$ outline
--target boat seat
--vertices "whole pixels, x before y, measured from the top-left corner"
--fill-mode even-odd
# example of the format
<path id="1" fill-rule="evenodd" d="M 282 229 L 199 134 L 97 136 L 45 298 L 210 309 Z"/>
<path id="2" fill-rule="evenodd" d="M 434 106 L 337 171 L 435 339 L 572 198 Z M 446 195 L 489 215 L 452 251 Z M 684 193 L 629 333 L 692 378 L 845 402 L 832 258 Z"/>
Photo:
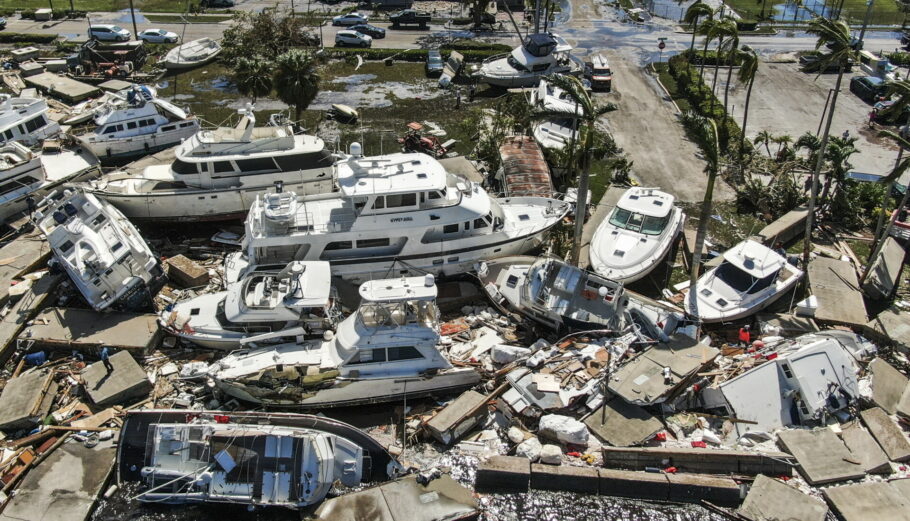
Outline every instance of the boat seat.
<path id="1" fill-rule="evenodd" d="M 63 225 L 67 220 L 68 219 L 66 215 L 62 212 L 58 210 L 56 210 L 53 214 L 53 218 L 55 222 L 59 225 Z"/>
<path id="2" fill-rule="evenodd" d="M 67 215 L 71 217 L 77 215 L 78 211 L 75 206 L 71 203 L 66 203 L 63 207 L 64 210 Z"/>

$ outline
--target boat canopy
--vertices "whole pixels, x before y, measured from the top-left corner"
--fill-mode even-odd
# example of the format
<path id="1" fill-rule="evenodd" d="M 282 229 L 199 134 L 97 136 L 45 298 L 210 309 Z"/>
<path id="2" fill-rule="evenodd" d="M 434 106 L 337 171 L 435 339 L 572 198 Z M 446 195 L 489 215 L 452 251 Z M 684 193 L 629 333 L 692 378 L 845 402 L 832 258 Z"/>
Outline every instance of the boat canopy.
<path id="1" fill-rule="evenodd" d="M 772 250 L 754 241 L 748 240 L 739 244 L 724 254 L 724 260 L 755 278 L 762 279 L 771 276 L 780 270 L 785 265 L 786 260 Z"/>
<path id="2" fill-rule="evenodd" d="M 639 188 L 637 187 L 626 191 L 618 202 L 617 206 L 624 209 L 647 216 L 656 217 L 664 217 L 670 214 L 673 208 L 674 197 L 671 195 L 653 188 Z"/>

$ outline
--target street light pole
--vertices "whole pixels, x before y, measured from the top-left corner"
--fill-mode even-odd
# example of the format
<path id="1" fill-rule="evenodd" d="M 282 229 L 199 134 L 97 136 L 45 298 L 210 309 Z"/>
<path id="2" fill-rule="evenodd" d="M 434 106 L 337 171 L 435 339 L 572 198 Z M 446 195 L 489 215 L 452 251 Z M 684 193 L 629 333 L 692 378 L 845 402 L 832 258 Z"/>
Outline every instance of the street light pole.
<path id="1" fill-rule="evenodd" d="M 138 39 L 138 31 L 135 16 L 135 12 L 133 2 L 133 0 L 129 0 L 130 13 L 131 15 L 133 29 L 133 33 L 134 37 Z"/>
<path id="2" fill-rule="evenodd" d="M 868 0 L 867 5 L 867 9 L 865 14 L 864 19 L 859 38 L 858 45 L 858 49 L 863 49 L 863 42 L 865 34 L 874 3 L 874 0 Z"/>

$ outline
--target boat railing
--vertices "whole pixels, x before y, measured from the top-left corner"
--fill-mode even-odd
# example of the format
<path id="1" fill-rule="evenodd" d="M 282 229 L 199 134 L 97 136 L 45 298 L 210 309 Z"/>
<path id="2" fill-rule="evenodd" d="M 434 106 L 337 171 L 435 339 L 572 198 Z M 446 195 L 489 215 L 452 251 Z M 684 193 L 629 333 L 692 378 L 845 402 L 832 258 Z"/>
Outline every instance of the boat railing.
<path id="1" fill-rule="evenodd" d="M 482 64 L 486 64 L 509 57 L 509 53 L 503 53 L 501 54 L 494 55 L 484 60 L 483 60 Z"/>

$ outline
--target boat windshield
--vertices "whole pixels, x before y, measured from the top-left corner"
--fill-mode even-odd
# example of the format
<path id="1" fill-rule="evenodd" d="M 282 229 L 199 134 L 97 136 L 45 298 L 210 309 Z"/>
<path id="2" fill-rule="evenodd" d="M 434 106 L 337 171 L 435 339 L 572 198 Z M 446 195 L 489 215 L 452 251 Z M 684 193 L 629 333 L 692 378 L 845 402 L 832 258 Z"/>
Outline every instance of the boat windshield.
<path id="1" fill-rule="evenodd" d="M 616 227 L 632 231 L 639 232 L 646 235 L 659 235 L 665 228 L 669 220 L 670 215 L 663 217 L 659 217 L 647 216 L 618 207 L 612 213 L 609 222 Z"/>
<path id="2" fill-rule="evenodd" d="M 732 264 L 725 261 L 716 269 L 715 276 L 721 279 L 727 284 L 738 292 L 752 294 L 756 293 L 770 286 L 779 272 L 775 272 L 761 279 L 754 277 Z"/>
<path id="3" fill-rule="evenodd" d="M 510 54 L 507 59 L 507 63 L 514 69 L 520 72 L 529 72 L 528 68 L 517 60 Z"/>
<path id="4" fill-rule="evenodd" d="M 359 318 L 363 325 L 368 328 L 385 327 L 394 327 L 414 324 L 436 329 L 438 320 L 437 309 L 433 302 L 416 300 L 414 301 L 396 302 L 392 303 L 384 302 L 369 303 L 362 305 L 359 311 Z"/>

